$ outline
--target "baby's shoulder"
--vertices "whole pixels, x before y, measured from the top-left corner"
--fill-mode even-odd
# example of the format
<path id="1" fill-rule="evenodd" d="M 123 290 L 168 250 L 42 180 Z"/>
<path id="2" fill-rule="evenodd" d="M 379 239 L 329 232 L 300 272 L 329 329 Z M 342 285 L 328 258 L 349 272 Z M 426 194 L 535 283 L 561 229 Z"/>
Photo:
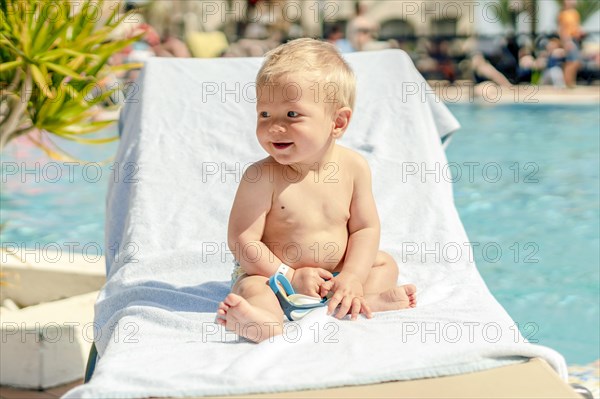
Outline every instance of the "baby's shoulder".
<path id="1" fill-rule="evenodd" d="M 358 172 L 363 171 L 368 171 L 370 170 L 368 162 L 362 155 L 355 151 L 349 148 L 338 145 L 340 152 L 340 158 L 347 168 Z"/>
<path id="2" fill-rule="evenodd" d="M 273 182 L 273 177 L 277 169 L 281 167 L 271 156 L 265 158 L 255 162 L 246 167 L 243 174 L 243 180 L 247 182 L 259 183 L 263 183 L 265 184 Z"/>
<path id="3" fill-rule="evenodd" d="M 270 156 L 268 156 L 251 164 L 246 170 L 247 171 L 250 169 L 254 168 L 262 170 L 264 170 L 267 168 L 273 167 L 274 164 L 277 164 L 275 160 Z"/>

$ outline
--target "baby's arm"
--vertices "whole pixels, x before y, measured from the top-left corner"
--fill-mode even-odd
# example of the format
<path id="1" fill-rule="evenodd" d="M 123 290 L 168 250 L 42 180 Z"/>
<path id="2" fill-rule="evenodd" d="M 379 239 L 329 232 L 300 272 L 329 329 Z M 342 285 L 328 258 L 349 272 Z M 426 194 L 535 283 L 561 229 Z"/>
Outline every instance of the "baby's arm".
<path id="1" fill-rule="evenodd" d="M 380 231 L 380 223 L 372 191 L 371 174 L 367 161 L 358 154 L 353 154 L 356 158 L 352 163 L 354 175 L 354 186 L 350 210 L 350 217 L 348 223 L 349 239 L 342 272 L 351 273 L 357 276 L 362 284 L 366 282 L 379 249 Z"/>
<path id="2" fill-rule="evenodd" d="M 338 304 L 342 304 L 337 314 L 338 318 L 344 317 L 350 310 L 354 320 L 360 311 L 370 316 L 370 311 L 364 301 L 364 293 L 362 288 L 368 277 L 375 260 L 379 247 L 380 225 L 375 202 L 372 192 L 370 169 L 366 160 L 356 153 L 352 153 L 350 165 L 353 176 L 353 193 L 350 208 L 350 218 L 348 222 L 349 239 L 342 270 L 338 276 L 322 285 L 321 296 L 331 289 L 335 292 L 327 306 L 331 314 Z"/>
<path id="3" fill-rule="evenodd" d="M 248 169 L 244 174 L 237 191 L 230 215 L 228 229 L 228 244 L 236 259 L 247 274 L 254 275 L 270 276 L 276 273 L 281 262 L 261 240 L 265 226 L 266 217 L 271 208 L 273 192 L 273 184 L 268 180 L 269 173 L 266 169 L 266 160 L 262 160 L 252 165 L 261 169 L 263 177 L 257 180 L 247 177 Z"/>

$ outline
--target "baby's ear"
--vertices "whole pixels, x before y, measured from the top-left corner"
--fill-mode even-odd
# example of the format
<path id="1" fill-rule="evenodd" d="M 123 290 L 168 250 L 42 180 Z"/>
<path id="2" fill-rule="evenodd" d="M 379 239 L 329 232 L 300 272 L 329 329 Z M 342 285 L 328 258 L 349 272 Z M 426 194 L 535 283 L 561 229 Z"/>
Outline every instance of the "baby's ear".
<path id="1" fill-rule="evenodd" d="M 334 126 L 332 132 L 332 136 L 337 139 L 342 137 L 350 122 L 352 115 L 352 109 L 348 107 L 342 107 L 335 112 L 333 123 L 334 121 Z"/>

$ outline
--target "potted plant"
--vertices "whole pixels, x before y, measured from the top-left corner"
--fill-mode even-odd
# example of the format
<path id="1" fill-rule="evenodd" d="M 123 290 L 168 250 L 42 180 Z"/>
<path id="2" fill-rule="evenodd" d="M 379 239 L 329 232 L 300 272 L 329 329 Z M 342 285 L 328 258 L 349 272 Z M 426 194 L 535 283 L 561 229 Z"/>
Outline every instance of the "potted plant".
<path id="1" fill-rule="evenodd" d="M 67 0 L 0 0 L 0 152 L 14 138 L 26 135 L 49 155 L 64 159 L 64 155 L 42 138 L 50 134 L 81 143 L 103 143 L 117 138 L 91 138 L 87 135 L 111 124 L 114 120 L 100 121 L 94 119 L 103 107 L 111 105 L 111 97 L 117 88 L 107 88 L 104 82 L 116 73 L 134 68 L 140 68 L 140 64 L 109 65 L 109 61 L 112 55 L 139 39 L 141 35 L 125 38 L 114 38 L 115 29 L 126 20 L 129 14 L 120 12 L 120 2 L 106 3 L 102 0 L 84 0 L 78 3 Z"/>
<path id="2" fill-rule="evenodd" d="M 110 65 L 111 56 L 139 39 L 141 35 L 117 38 L 117 29 L 127 22 L 130 14 L 121 12 L 121 2 L 97 0 L 0 0 L 0 152 L 11 141 L 20 136 L 26 136 L 50 156 L 63 160 L 69 159 L 66 153 L 52 143 L 51 136 L 83 143 L 97 144 L 115 140 L 116 137 L 94 137 L 90 134 L 108 126 L 113 120 L 98 121 L 98 115 L 108 107 L 118 106 L 112 98 L 119 87 L 107 87 L 106 82 L 120 72 L 140 67 L 140 64 Z M 63 328 L 61 317 L 67 317 L 69 322 L 78 321 L 81 326 L 93 319 L 94 294 L 83 294 L 86 299 L 80 304 L 73 297 L 32 306 L 3 314 L 3 338 L 6 324 L 12 320 L 14 340 L 3 345 L 2 370 L 6 366 L 11 372 L 2 374 L 2 383 L 26 387 L 43 388 L 79 378 L 84 374 L 80 366 L 85 359 L 89 345 L 79 333 L 74 341 L 61 340 L 50 345 L 43 339 L 41 344 L 30 339 L 21 340 L 17 330 L 23 328 L 21 311 L 26 312 L 40 322 L 32 324 L 41 337 L 48 332 L 46 326 L 59 324 Z M 8 288 L 32 290 L 14 282 L 14 273 L 3 264 L 0 280 L 3 292 Z M 65 284 L 76 287 L 82 284 L 72 282 L 73 274 L 55 272 L 56 278 L 62 277 L 70 283 L 42 282 L 47 286 L 54 285 L 63 291 Z M 43 360 L 53 356 L 68 359 L 65 367 L 55 368 L 53 361 Z M 43 372 L 31 373 L 31 364 L 36 364 Z M 49 308 L 62 310 L 55 317 Z M 49 273 L 53 270 L 31 269 Z M 5 227 L 2 219 L 0 228 Z"/>

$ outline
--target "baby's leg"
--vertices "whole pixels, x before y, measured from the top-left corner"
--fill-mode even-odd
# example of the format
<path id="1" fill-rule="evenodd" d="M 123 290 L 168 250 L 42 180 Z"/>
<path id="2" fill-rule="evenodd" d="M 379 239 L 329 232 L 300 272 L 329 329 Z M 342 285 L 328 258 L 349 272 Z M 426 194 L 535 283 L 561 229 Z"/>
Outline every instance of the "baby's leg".
<path id="1" fill-rule="evenodd" d="M 276 297 L 268 284 L 268 279 L 263 276 L 242 276 L 233 286 L 232 291 L 219 306 L 217 312 L 217 323 L 225 326 L 227 330 L 235 331 L 239 335 L 255 342 L 259 342 L 282 333 L 283 325 L 283 312 Z"/>
<path id="2" fill-rule="evenodd" d="M 399 273 L 397 264 L 391 256 L 385 252 L 379 251 L 374 264 L 363 288 L 367 303 L 373 312 L 393 310 L 397 310 L 416 306 L 416 288 L 413 284 L 409 284 L 401 286 L 396 286 Z"/>

